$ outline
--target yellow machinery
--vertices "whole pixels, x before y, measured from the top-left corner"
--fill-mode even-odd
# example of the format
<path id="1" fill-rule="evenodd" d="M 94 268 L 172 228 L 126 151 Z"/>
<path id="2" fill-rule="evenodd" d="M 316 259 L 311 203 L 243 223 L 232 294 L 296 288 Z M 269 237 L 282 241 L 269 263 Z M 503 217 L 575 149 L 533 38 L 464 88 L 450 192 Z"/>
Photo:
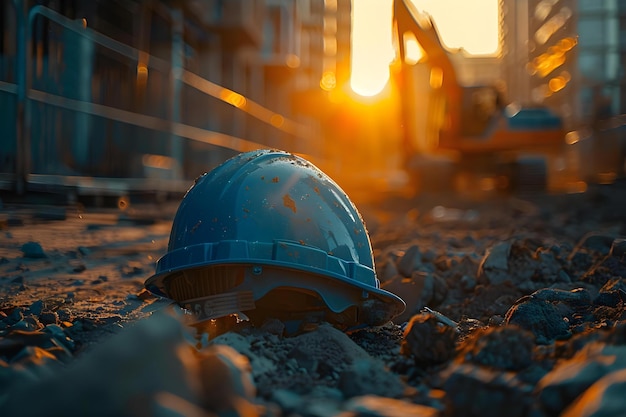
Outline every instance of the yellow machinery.
<path id="1" fill-rule="evenodd" d="M 565 134 L 560 118 L 545 107 L 524 108 L 513 104 L 505 105 L 501 91 L 494 86 L 463 86 L 460 82 L 449 51 L 443 46 L 434 23 L 429 16 L 418 11 L 409 0 L 394 0 L 394 18 L 395 42 L 399 60 L 396 64 L 394 79 L 400 96 L 404 151 L 408 167 L 424 174 L 424 161 L 441 156 L 454 163 L 454 171 L 457 178 L 459 170 L 467 172 L 479 172 L 502 179 L 494 186 L 503 188 L 516 187 L 545 187 L 547 179 L 545 156 L 562 151 Z M 408 49 L 418 45 L 423 55 L 418 62 L 411 59 Z M 442 185 L 442 181 L 433 181 L 432 164 L 426 163 L 430 178 L 422 183 Z M 440 177 L 447 176 L 439 172 Z M 453 179 L 448 175 L 447 180 Z"/>

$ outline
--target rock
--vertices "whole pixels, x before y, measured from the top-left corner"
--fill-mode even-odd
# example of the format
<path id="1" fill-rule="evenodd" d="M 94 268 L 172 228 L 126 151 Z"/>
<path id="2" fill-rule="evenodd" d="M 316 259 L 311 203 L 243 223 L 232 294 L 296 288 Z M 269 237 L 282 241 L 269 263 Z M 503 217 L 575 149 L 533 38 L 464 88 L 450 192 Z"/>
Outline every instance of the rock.
<path id="1" fill-rule="evenodd" d="M 401 396 L 405 389 L 405 385 L 397 375 L 389 371 L 383 364 L 383 363 L 373 359 L 361 359 L 353 362 L 346 370 L 341 373 L 338 383 L 338 387 L 346 398 L 371 394 L 386 397 L 397 398 Z"/>
<path id="2" fill-rule="evenodd" d="M 534 255 L 532 265 L 534 269 L 532 280 L 538 282 L 542 285 L 546 285 L 563 282 L 567 283 L 571 282 L 571 279 L 567 272 L 563 270 L 561 264 L 553 252 L 545 250 L 539 250 Z"/>
<path id="3" fill-rule="evenodd" d="M 593 265 L 594 259 L 592 255 L 579 249 L 577 249 L 569 255 L 568 259 L 570 263 L 570 271 L 577 271 L 576 274 L 569 274 L 574 276 L 583 275 L 578 272 L 579 271 L 583 272 L 586 271 Z"/>
<path id="4" fill-rule="evenodd" d="M 510 372 L 502 372 L 470 364 L 454 364 L 443 372 L 445 396 L 448 415 L 474 417 L 498 417 L 503 416 L 518 417 L 527 416 L 533 400 L 531 387 L 516 379 L 515 374 Z"/>
<path id="5" fill-rule="evenodd" d="M 17 330 L 27 330 L 25 331 L 39 330 L 43 328 L 43 325 L 39 322 L 37 318 L 31 315 L 25 317 L 17 323 L 13 324 L 11 328 Z"/>
<path id="6" fill-rule="evenodd" d="M 47 350 L 37 346 L 26 346 L 17 354 L 12 358 L 11 363 L 14 366 L 18 364 L 24 367 L 33 367 L 50 366 L 57 361 L 56 356 L 49 352 Z"/>
<path id="7" fill-rule="evenodd" d="M 342 372 L 351 362 L 361 359 L 368 360 L 372 358 L 360 347 L 354 342 L 344 333 L 329 325 L 323 324 L 313 331 L 296 336 L 290 341 L 294 347 L 288 356 L 296 358 L 301 367 L 313 367 L 312 371 L 320 371 L 320 366 L 324 367 L 324 373 L 333 372 Z M 313 366 L 311 362 L 317 362 Z"/>
<path id="8" fill-rule="evenodd" d="M 71 311 L 67 309 L 61 308 L 56 311 L 57 315 L 59 316 L 59 320 L 63 322 L 70 322 L 74 320 L 74 315 Z"/>
<path id="9" fill-rule="evenodd" d="M 472 292 L 476 286 L 476 280 L 473 276 L 467 275 L 463 275 L 460 280 L 460 284 L 464 291 L 468 292 Z"/>
<path id="10" fill-rule="evenodd" d="M 457 359 L 461 362 L 466 362 L 506 371 L 519 371 L 532 365 L 533 361 L 534 335 L 530 332 L 512 325 L 500 327 L 495 327 L 480 329 L 471 334 L 464 342 Z"/>
<path id="11" fill-rule="evenodd" d="M 296 411 L 302 407 L 304 400 L 301 395 L 287 389 L 278 389 L 273 392 L 271 396 L 271 400 L 279 405 L 281 409 L 284 413 L 291 413 Z"/>
<path id="12" fill-rule="evenodd" d="M 395 322 L 402 323 L 409 320 L 415 314 L 422 310 L 425 306 L 436 307 L 444 300 L 448 290 L 446 282 L 440 277 L 430 272 L 414 271 L 411 278 L 405 278 L 399 274 L 391 280 L 383 284 L 381 287 L 386 290 L 396 294 L 401 294 L 406 306 L 405 311 L 394 319 Z"/>
<path id="13" fill-rule="evenodd" d="M 507 280 L 510 280 L 508 261 L 512 245 L 510 241 L 509 241 L 496 244 L 487 250 L 479 266 L 478 273 L 479 277 L 483 276 L 492 284 L 500 284 Z"/>
<path id="14" fill-rule="evenodd" d="M 561 263 L 552 250 L 541 246 L 541 242 L 531 239 L 513 241 L 501 242 L 488 249 L 479 267 L 478 275 L 479 281 L 483 283 L 487 282 L 493 285 L 497 285 L 509 282 L 526 291 L 531 291 L 555 283 L 571 281 L 567 274 L 561 274 L 562 268 Z"/>
<path id="15" fill-rule="evenodd" d="M 41 314 L 43 310 L 44 304 L 42 300 L 38 300 L 31 304 L 28 308 L 26 312 L 28 314 L 32 314 L 36 316 L 42 315 Z"/>
<path id="16" fill-rule="evenodd" d="M 435 417 L 439 416 L 439 411 L 435 408 L 423 405 L 410 403 L 406 401 L 372 395 L 366 395 L 353 398 L 346 402 L 343 407 L 346 411 L 336 417 L 404 417 L 408 416 L 417 417 Z"/>
<path id="17" fill-rule="evenodd" d="M 535 335 L 537 344 L 549 344 L 556 340 L 566 339 L 571 336 L 569 326 L 574 312 L 574 308 L 590 304 L 590 295 L 584 290 L 563 291 L 563 290 L 546 289 L 537 291 L 530 296 L 524 297 L 511 307 L 505 316 L 505 323 L 513 324 L 530 331 Z"/>
<path id="18" fill-rule="evenodd" d="M 31 241 L 26 243 L 22 245 L 21 250 L 25 258 L 46 258 L 47 256 L 42 247 L 38 242 Z"/>
<path id="19" fill-rule="evenodd" d="M 8 325 L 12 325 L 20 321 L 25 317 L 24 312 L 25 314 L 25 309 L 17 307 L 13 309 L 10 314 L 8 314 L 5 320 L 6 321 Z"/>
<path id="20" fill-rule="evenodd" d="M 53 346 L 50 342 L 50 336 L 39 331 L 33 330 L 25 330 L 22 328 L 16 328 L 14 326 L 0 336 L 0 357 L 1 357 L 11 363 L 19 359 L 17 357 L 24 348 L 29 347 L 37 347 L 45 350 L 47 348 Z"/>
<path id="21" fill-rule="evenodd" d="M 218 344 L 227 345 L 231 347 L 248 358 L 252 366 L 252 375 L 255 380 L 265 380 L 269 379 L 279 371 L 279 367 L 284 364 L 275 354 L 275 350 L 280 350 L 284 356 L 281 358 L 286 359 L 286 353 L 283 344 L 275 335 L 265 334 L 277 338 L 272 344 L 264 342 L 264 338 L 260 339 L 256 339 L 252 336 L 246 337 L 238 333 L 232 332 L 228 332 L 216 337 L 209 342 L 209 345 Z M 256 342 L 260 340 L 263 341 L 263 345 Z M 251 343 L 255 344 L 254 348 Z"/>
<path id="22" fill-rule="evenodd" d="M 613 256 L 619 258 L 623 258 L 626 253 L 626 239 L 624 238 L 620 238 L 613 240 L 609 254 L 609 256 Z"/>
<path id="23" fill-rule="evenodd" d="M 558 415 L 580 395 L 599 379 L 612 372 L 626 368 L 626 346 L 619 346 L 605 345 L 597 342 L 588 344 L 571 358 L 560 363 L 555 368 L 539 381 L 536 388 L 542 407 L 551 415 Z"/>
<path id="24" fill-rule="evenodd" d="M 251 349 L 250 341 L 245 337 L 241 334 L 232 332 L 228 332 L 220 335 L 214 338 L 209 344 L 214 344 L 227 345 L 233 348 L 238 352 L 243 354 L 249 357 L 253 355 Z"/>
<path id="25" fill-rule="evenodd" d="M 570 291 L 558 289 L 551 288 L 547 289 L 542 289 L 535 292 L 530 296 L 534 299 L 552 302 L 561 302 L 566 303 L 571 306 L 588 306 L 591 302 L 591 295 L 585 288 L 576 288 Z"/>
<path id="26" fill-rule="evenodd" d="M 399 273 L 396 264 L 395 260 L 392 256 L 388 254 L 383 260 L 382 262 L 376 264 L 378 273 L 379 280 L 383 283 L 395 277 Z"/>
<path id="27" fill-rule="evenodd" d="M 622 369 L 608 374 L 594 383 L 565 410 L 561 415 L 563 417 L 616 417 L 623 416 L 626 409 L 626 377 L 626 369 Z"/>
<path id="28" fill-rule="evenodd" d="M 428 365 L 433 365 L 445 362 L 452 358 L 455 352 L 456 330 L 452 327 L 441 323 L 435 314 L 429 312 L 417 314 L 411 318 L 404 332 L 404 339 L 401 345 L 401 354 L 414 358 L 417 363 Z"/>
<path id="29" fill-rule="evenodd" d="M 69 367 L 32 383 L 14 384 L 7 390 L 2 415 L 38 415 L 76 417 L 88 415 L 102 415 L 131 416 L 158 406 L 188 403 L 198 408 L 202 402 L 201 392 L 201 366 L 191 347 L 184 342 L 183 329 L 178 320 L 163 313 L 159 313 L 136 324 L 130 328 L 106 340 L 78 359 Z M 32 401 L 33 392 L 37 392 L 37 401 Z"/>
<path id="30" fill-rule="evenodd" d="M 456 324 L 457 328 L 457 332 L 459 333 L 458 341 L 463 341 L 464 343 L 468 336 L 481 329 L 485 329 L 485 325 L 479 320 L 471 318 L 465 317 L 461 317 L 461 320 Z"/>
<path id="31" fill-rule="evenodd" d="M 272 334 L 279 336 L 283 335 L 285 330 L 285 325 L 281 320 L 271 318 L 264 321 L 261 327 L 261 331 L 262 330 Z"/>
<path id="32" fill-rule="evenodd" d="M 626 277 L 626 258 L 622 257 L 606 256 L 587 270 L 581 278 L 581 281 L 589 283 L 598 286 L 602 286 L 616 277 L 620 277 L 622 278 Z"/>
<path id="33" fill-rule="evenodd" d="M 400 274 L 405 277 L 411 277 L 414 271 L 418 270 L 422 264 L 422 255 L 420 250 L 417 245 L 412 245 L 407 249 L 405 253 L 398 261 L 396 266 Z"/>
<path id="34" fill-rule="evenodd" d="M 580 247 L 600 253 L 602 255 L 607 255 L 610 251 L 615 238 L 612 236 L 604 235 L 593 232 L 588 234 L 582 238 L 578 245 Z"/>
<path id="35" fill-rule="evenodd" d="M 332 416 L 338 416 L 341 411 L 340 406 L 343 399 L 341 392 L 333 388 L 322 386 L 315 386 L 305 395 L 301 395 L 287 389 L 278 389 L 273 392 L 270 400 L 281 407 L 275 414 L 269 414 L 276 416 L 281 415 L 321 417 Z"/>
<path id="36" fill-rule="evenodd" d="M 393 322 L 400 323 L 408 321 L 412 316 L 420 311 L 426 304 L 424 300 L 432 298 L 434 283 L 432 279 L 432 274 L 425 274 L 422 279 L 407 278 L 401 275 L 397 275 L 392 279 L 382 284 L 381 288 L 395 294 L 400 294 L 406 305 L 404 312 L 395 318 Z M 422 272 L 416 271 L 416 275 L 421 276 Z"/>
<path id="37" fill-rule="evenodd" d="M 126 264 L 121 266 L 121 272 L 123 275 L 128 277 L 136 275 L 141 274 L 144 272 L 142 264 L 138 262 L 130 261 Z"/>
<path id="38" fill-rule="evenodd" d="M 608 291 L 603 291 L 599 292 L 598 296 L 593 300 L 593 304 L 597 306 L 605 306 L 615 308 L 619 307 L 623 303 L 621 294 L 619 290 L 610 290 Z"/>
<path id="39" fill-rule="evenodd" d="M 200 380 L 202 388 L 199 397 L 201 401 L 201 406 L 220 415 L 243 415 L 253 417 L 258 415 L 252 403 L 256 394 L 256 389 L 251 376 L 251 368 L 249 360 L 229 346 L 215 344 L 200 353 L 199 364 Z"/>
<path id="40" fill-rule="evenodd" d="M 84 246 L 79 246 L 77 249 L 79 253 L 83 256 L 87 256 L 91 254 L 92 252 L 93 251 L 89 248 Z"/>

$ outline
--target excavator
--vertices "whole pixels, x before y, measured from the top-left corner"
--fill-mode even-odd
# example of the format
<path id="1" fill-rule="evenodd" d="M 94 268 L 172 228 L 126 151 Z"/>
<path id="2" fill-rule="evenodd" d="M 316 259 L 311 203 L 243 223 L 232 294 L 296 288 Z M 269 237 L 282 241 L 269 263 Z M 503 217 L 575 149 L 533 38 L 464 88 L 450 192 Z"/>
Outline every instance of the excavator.
<path id="1" fill-rule="evenodd" d="M 564 145 L 565 132 L 561 119 L 546 107 L 523 107 L 515 103 L 505 104 L 501 89 L 497 85 L 467 86 L 461 83 L 451 55 L 455 53 L 444 46 L 434 22 L 429 15 L 418 10 L 410 0 L 394 0 L 393 11 L 394 38 L 397 60 L 392 66 L 392 77 L 399 93 L 403 134 L 402 142 L 406 168 L 417 187 L 424 190 L 430 187 L 459 187 L 459 179 L 465 174 L 492 178 L 491 186 L 497 189 L 545 189 L 548 180 L 547 156 L 558 153 Z M 418 43 L 422 56 L 416 61 L 409 50 Z M 432 162 L 442 160 L 450 162 L 442 165 Z M 436 170 L 435 166 L 448 168 Z"/>

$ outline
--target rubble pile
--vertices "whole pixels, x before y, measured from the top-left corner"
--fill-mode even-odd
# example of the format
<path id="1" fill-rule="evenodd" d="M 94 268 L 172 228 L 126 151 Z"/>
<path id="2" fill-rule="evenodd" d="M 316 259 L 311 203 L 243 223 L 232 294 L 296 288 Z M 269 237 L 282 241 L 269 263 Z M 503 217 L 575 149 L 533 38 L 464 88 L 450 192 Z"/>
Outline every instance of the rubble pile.
<path id="1" fill-rule="evenodd" d="M 4 223 L 0 269 L 0 415 L 102 416 L 309 416 L 313 417 L 402 416 L 619 416 L 626 410 L 626 216 L 626 183 L 618 182 L 609 186 L 595 186 L 583 194 L 561 196 L 505 197 L 485 202 L 443 201 L 439 196 L 414 200 L 391 199 L 375 207 L 362 209 L 369 228 L 382 288 L 400 295 L 408 305 L 404 314 L 386 325 L 341 331 L 323 322 L 289 336 L 279 320 L 269 320 L 258 329 L 244 320 L 215 338 L 185 324 L 184 311 L 142 292 L 139 284 L 151 271 L 145 254 L 120 253 L 106 259 L 111 269 L 103 273 L 97 245 L 74 255 L 85 268 L 76 272 L 66 249 L 59 251 L 52 243 L 23 234 L 24 225 Z M 165 241 L 167 227 L 151 230 L 150 240 Z M 85 287 L 98 288 L 98 293 L 84 291 Z M 164 248 L 160 242 L 150 256 Z"/>

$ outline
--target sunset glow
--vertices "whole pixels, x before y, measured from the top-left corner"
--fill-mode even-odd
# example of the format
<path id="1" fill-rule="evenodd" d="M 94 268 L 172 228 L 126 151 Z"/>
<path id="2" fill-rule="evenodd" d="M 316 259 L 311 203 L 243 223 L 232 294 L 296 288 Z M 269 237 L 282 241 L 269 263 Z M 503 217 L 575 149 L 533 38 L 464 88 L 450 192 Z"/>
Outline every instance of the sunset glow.
<path id="1" fill-rule="evenodd" d="M 391 38 L 392 0 L 353 0 L 352 11 L 352 62 L 351 89 L 361 96 L 374 96 L 383 90 L 389 78 L 389 65 L 394 56 Z M 471 2 L 464 0 L 412 0 L 417 8 L 430 14 L 434 19 L 444 44 L 450 48 L 462 48 L 468 53 L 478 55 L 489 55 L 498 52 L 498 0 L 475 0 Z"/>
<path id="2" fill-rule="evenodd" d="M 354 92 L 363 96 L 373 96 L 380 92 L 385 86 L 389 77 L 389 65 L 393 58 L 394 54 L 392 46 L 392 4 L 391 0 L 353 0 L 352 17 L 352 56 L 351 87 Z"/>

